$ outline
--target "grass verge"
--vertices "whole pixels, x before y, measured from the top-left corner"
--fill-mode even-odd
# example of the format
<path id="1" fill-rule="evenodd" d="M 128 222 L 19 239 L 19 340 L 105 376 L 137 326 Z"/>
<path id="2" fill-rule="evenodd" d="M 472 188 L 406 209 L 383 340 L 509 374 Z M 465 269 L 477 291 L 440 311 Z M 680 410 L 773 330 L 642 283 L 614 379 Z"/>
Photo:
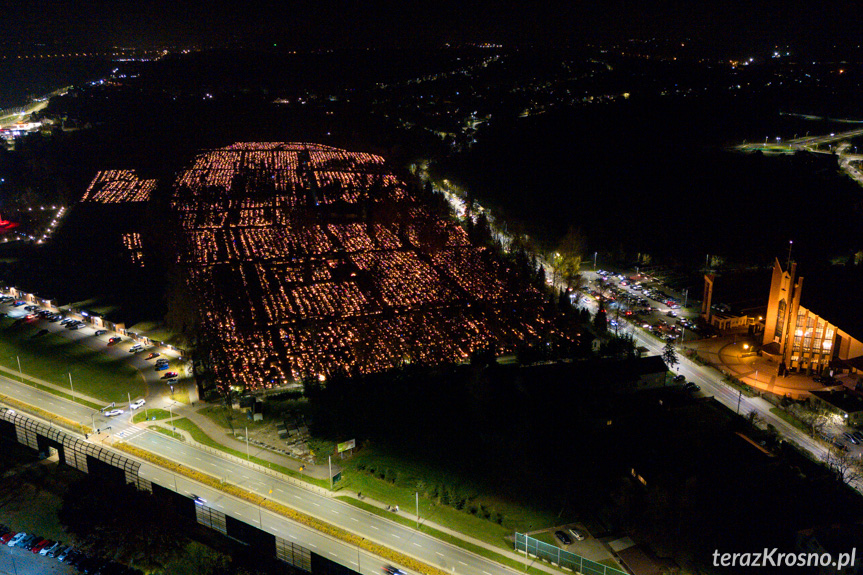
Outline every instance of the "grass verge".
<path id="1" fill-rule="evenodd" d="M 181 441 L 185 441 L 185 437 L 182 435 L 171 430 L 165 428 L 158 425 L 152 425 L 148 426 L 148 430 L 149 429 L 168 436 Z"/>
<path id="2" fill-rule="evenodd" d="M 105 402 L 125 402 L 128 394 L 142 397 L 146 392 L 146 386 L 139 376 L 139 372 L 126 363 L 123 358 L 114 357 L 57 333 L 42 333 L 44 322 L 21 322 L 5 317 L 0 320 L 0 366 L 17 371 L 19 360 L 24 374 L 65 389 L 69 387 L 69 374 L 71 373 L 74 386 L 76 391 Z"/>
<path id="3" fill-rule="evenodd" d="M 199 427 L 193 422 L 186 418 L 182 418 L 173 420 L 173 424 L 178 428 L 182 429 L 190 434 L 193 440 L 201 444 L 252 462 L 262 466 L 322 488 L 329 489 L 329 482 L 304 475 L 299 472 L 269 461 L 252 456 L 247 458 L 246 453 L 224 446 L 209 436 Z"/>
<path id="4" fill-rule="evenodd" d="M 524 572 L 524 563 L 515 560 L 486 548 L 469 542 L 421 523 L 418 531 L 488 559 Z M 387 511 L 349 496 L 338 496 L 337 499 L 373 514 L 381 516 L 409 527 L 416 528 L 416 521 Z M 528 567 L 527 573 L 542 574 L 546 573 L 533 567 Z"/>
<path id="5" fill-rule="evenodd" d="M 156 408 L 154 409 L 143 409 L 139 411 L 133 416 L 132 421 L 134 423 L 139 423 L 144 421 L 168 419 L 170 416 L 170 412 L 166 410 Z"/>
<path id="6" fill-rule="evenodd" d="M 577 517 L 566 516 L 561 518 L 555 513 L 516 504 L 491 494 L 499 492 L 493 485 L 474 483 L 441 471 L 425 462 L 366 448 L 349 459 L 338 462 L 343 470 L 343 480 L 337 484 L 337 489 L 347 489 L 386 504 L 395 505 L 409 512 L 415 509 L 417 492 L 419 492 L 420 516 L 437 524 L 461 533 L 465 533 L 502 549 L 509 549 L 511 545 L 509 538 L 514 531 L 527 531 L 530 525 L 534 529 L 576 520 Z"/>
<path id="7" fill-rule="evenodd" d="M 790 425 L 803 432 L 808 436 L 809 431 L 797 417 L 778 407 L 772 407 L 769 411 Z"/>

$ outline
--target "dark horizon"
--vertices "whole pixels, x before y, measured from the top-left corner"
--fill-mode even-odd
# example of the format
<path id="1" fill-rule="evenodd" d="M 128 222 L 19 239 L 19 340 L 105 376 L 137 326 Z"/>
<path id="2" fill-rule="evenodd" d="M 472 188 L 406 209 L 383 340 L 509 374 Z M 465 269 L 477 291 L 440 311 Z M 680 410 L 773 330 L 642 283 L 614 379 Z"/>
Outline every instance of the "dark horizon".
<path id="1" fill-rule="evenodd" d="M 449 43 L 482 42 L 509 44 L 537 43 L 549 46 L 621 41 L 631 38 L 677 41 L 695 40 L 708 47 L 729 53 L 765 49 L 778 45 L 789 45 L 806 52 L 858 46 L 863 28 L 859 20 L 847 16 L 848 5 L 840 2 L 810 3 L 795 1 L 780 3 L 756 0 L 739 7 L 726 4 L 707 5 L 671 0 L 644 6 L 617 0 L 599 3 L 578 2 L 562 3 L 525 2 L 506 5 L 485 0 L 470 2 L 382 2 L 347 3 L 329 0 L 288 6 L 257 0 L 245 3 L 221 1 L 151 2 L 146 3 L 123 0 L 81 3 L 36 1 L 11 3 L 16 22 L 5 36 L 8 43 L 24 44 L 55 43 L 147 47 L 159 45 L 199 45 L 215 46 L 237 44 L 301 48 L 390 47 L 434 46 Z"/>

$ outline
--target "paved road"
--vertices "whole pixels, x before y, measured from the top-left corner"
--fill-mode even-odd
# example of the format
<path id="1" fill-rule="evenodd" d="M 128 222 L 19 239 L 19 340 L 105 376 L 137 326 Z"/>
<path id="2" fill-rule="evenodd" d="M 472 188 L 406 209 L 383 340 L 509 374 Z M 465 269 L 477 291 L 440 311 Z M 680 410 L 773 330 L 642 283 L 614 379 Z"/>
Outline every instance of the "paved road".
<path id="1" fill-rule="evenodd" d="M 739 403 L 739 413 L 757 412 L 766 424 L 772 424 L 783 437 L 791 440 L 808 451 L 818 460 L 823 460 L 827 450 L 815 440 L 770 412 L 773 405 L 760 398 L 748 398 L 724 383 L 721 376 L 714 369 L 696 364 L 681 356 L 677 372 L 685 376 L 688 381 L 693 381 L 701 387 L 701 394 L 712 396 L 731 410 L 737 412 Z M 665 343 L 630 325 L 628 329 L 633 335 L 638 345 L 646 347 L 649 351 L 649 355 L 661 355 Z M 587 272 L 589 280 L 595 279 L 593 272 Z M 596 303 L 589 299 L 589 304 L 595 309 Z"/>
<path id="2" fill-rule="evenodd" d="M 102 428 L 111 427 L 107 432 L 89 437 L 92 442 L 109 442 L 122 440 L 189 467 L 226 480 L 264 497 L 317 517 L 389 547 L 400 550 L 425 562 L 458 573 L 473 575 L 489 575 L 515 571 L 456 547 L 333 498 L 296 485 L 275 474 L 269 474 L 157 433 L 130 424 L 128 415 L 113 418 L 97 417 L 96 424 Z M 298 526 L 245 502 L 206 488 L 182 477 L 148 464 L 142 464 L 141 477 L 188 495 L 193 493 L 206 499 L 209 505 L 258 527 L 263 518 L 263 528 L 279 536 L 293 535 L 301 545 L 308 541 L 310 548 L 354 568 L 357 550 L 341 542 Z M 90 424 L 92 410 L 0 375 L 0 392 L 44 408 L 69 419 Z M 368 556 L 368 568 L 363 564 L 364 554 L 359 560 L 363 571 L 380 573 L 380 561 Z"/>

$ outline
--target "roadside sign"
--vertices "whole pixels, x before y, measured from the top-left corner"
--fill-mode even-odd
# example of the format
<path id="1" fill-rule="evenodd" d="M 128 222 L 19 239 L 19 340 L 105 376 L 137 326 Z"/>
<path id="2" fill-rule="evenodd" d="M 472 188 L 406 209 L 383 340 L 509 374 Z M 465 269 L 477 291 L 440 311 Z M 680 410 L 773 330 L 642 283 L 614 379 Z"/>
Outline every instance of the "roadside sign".
<path id="1" fill-rule="evenodd" d="M 356 445 L 355 438 L 346 442 L 341 443 L 337 444 L 337 450 L 339 454 L 350 449 L 354 449 Z"/>

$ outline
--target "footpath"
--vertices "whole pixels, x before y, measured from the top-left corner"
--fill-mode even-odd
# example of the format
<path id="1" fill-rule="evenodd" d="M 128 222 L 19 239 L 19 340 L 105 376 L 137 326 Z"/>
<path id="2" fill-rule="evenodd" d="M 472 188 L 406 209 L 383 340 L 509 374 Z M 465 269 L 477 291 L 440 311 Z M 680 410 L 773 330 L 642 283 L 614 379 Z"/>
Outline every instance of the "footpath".
<path id="1" fill-rule="evenodd" d="M 185 418 L 192 422 L 217 444 L 242 453 L 246 453 L 247 443 L 228 434 L 226 429 L 217 424 L 209 417 L 199 412 L 208 405 L 193 401 L 187 404 L 175 401 L 168 397 L 162 397 L 147 403 L 148 408 L 158 408 L 173 411 L 173 419 Z M 563 572 L 542 561 L 491 544 L 421 517 L 420 524 L 476 547 L 481 548 L 522 564 L 552 574 L 558 575 Z M 306 463 L 255 445 L 249 452 L 250 456 L 296 471 L 302 475 L 322 481 L 329 480 L 329 466 Z M 10 378 L 28 381 L 35 386 L 67 398 L 72 396 L 77 402 L 103 406 L 104 401 L 70 389 L 0 366 L 0 372 L 5 372 Z M 387 503 L 374 500 L 348 489 L 342 489 L 335 492 L 325 491 L 330 496 L 356 500 L 386 512 L 384 518 L 389 514 L 413 521 L 417 516 L 405 510 L 394 511 Z M 134 425 L 142 429 L 154 424 L 179 434 L 190 444 L 200 445 L 189 432 L 173 426 L 171 418 L 155 421 L 146 421 Z M 307 484 L 310 489 L 321 492 L 317 486 Z M 236 458 L 240 463 L 245 463 L 242 458 Z M 334 465 L 334 473 L 339 469 Z"/>

